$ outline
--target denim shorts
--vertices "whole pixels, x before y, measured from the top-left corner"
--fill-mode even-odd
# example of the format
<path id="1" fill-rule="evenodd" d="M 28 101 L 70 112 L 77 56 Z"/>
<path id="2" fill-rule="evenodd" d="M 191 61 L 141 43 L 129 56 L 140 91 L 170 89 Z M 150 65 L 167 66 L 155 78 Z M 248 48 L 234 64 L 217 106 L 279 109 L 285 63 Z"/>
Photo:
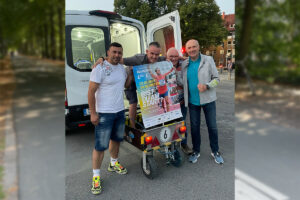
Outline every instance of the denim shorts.
<path id="1" fill-rule="evenodd" d="M 124 134 L 125 128 L 125 112 L 123 109 L 122 111 L 115 113 L 99 113 L 99 123 L 95 128 L 95 149 L 98 151 L 102 151 L 106 150 L 109 146 L 109 143 L 110 139 L 119 142 L 123 141 Z"/>

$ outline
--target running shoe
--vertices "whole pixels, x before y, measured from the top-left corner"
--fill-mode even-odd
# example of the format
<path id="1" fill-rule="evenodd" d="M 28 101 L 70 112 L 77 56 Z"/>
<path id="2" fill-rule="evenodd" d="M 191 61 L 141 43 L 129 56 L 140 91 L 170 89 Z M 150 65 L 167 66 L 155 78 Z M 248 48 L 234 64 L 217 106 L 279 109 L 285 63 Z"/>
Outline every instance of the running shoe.
<path id="1" fill-rule="evenodd" d="M 219 152 L 214 152 L 216 153 L 211 153 L 212 156 L 217 164 L 223 164 L 224 162 L 223 158 L 222 157 Z"/>
<path id="2" fill-rule="evenodd" d="M 100 176 L 97 176 L 93 177 L 92 187 L 91 190 L 92 194 L 97 195 L 101 193 L 102 189 L 101 185 Z"/>
<path id="3" fill-rule="evenodd" d="M 112 172 L 116 172 L 116 173 L 120 174 L 124 175 L 122 174 L 127 174 L 127 169 L 124 167 L 117 161 L 113 167 L 110 162 L 110 165 L 109 163 L 108 171 Z"/>

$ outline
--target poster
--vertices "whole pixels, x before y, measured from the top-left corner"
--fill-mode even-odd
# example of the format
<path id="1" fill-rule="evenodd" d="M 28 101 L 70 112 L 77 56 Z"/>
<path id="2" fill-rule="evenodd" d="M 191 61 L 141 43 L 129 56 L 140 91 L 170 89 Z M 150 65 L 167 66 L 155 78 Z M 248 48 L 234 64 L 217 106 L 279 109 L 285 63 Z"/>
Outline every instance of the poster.
<path id="1" fill-rule="evenodd" d="M 145 128 L 147 128 L 176 119 L 182 117 L 179 101 L 179 95 L 176 88 L 176 74 L 171 62 L 165 61 L 152 64 L 148 64 L 136 66 L 133 67 L 133 71 L 137 89 L 137 94 L 142 114 L 143 121 Z"/>

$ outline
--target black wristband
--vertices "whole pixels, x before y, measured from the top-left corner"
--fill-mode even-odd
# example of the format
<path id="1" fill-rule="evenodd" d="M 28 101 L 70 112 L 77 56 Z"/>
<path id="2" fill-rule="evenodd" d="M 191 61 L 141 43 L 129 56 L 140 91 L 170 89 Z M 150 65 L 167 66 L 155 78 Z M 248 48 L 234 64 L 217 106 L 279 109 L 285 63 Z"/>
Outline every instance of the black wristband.
<path id="1" fill-rule="evenodd" d="M 207 90 L 211 89 L 210 88 L 210 87 L 207 83 L 206 86 Z"/>

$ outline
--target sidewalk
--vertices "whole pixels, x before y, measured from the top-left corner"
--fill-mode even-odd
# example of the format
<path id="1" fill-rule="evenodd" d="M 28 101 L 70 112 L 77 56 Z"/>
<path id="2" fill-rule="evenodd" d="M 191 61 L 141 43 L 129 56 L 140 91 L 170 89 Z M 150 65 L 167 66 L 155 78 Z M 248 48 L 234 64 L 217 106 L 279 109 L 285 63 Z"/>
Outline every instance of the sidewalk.
<path id="1" fill-rule="evenodd" d="M 12 105 L 12 98 L 15 88 L 15 78 L 14 73 L 12 69 L 11 63 L 9 58 L 4 58 L 6 59 L 0 60 L 0 103 L 1 101 L 0 108 L 0 159 L 1 173 L 4 177 L 0 177 L 3 190 L 0 190 L 0 199 L 4 198 L 8 200 L 18 200 L 18 190 L 17 179 L 18 181 L 17 172 L 17 161 L 16 138 L 13 126 L 13 118 L 11 109 Z"/>

